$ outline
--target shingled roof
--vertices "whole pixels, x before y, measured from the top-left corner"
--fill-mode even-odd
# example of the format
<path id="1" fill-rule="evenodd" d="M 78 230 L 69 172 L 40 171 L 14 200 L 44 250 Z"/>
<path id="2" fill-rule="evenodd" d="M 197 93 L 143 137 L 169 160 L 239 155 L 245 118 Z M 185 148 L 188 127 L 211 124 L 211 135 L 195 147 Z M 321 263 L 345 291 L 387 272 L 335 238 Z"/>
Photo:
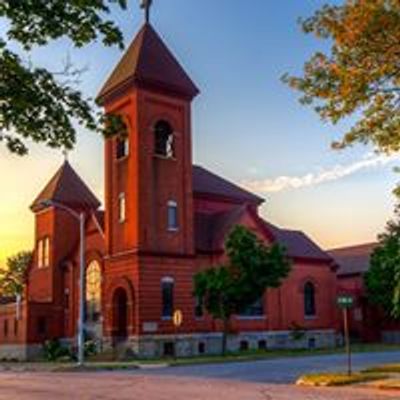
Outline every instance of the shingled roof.
<path id="1" fill-rule="evenodd" d="M 329 250 L 328 252 L 335 260 L 339 266 L 338 275 L 340 276 L 360 274 L 363 274 L 368 271 L 370 263 L 370 257 L 373 251 L 376 247 L 378 243 L 368 243 L 365 244 Z"/>
<path id="2" fill-rule="evenodd" d="M 264 226 L 271 232 L 276 241 L 285 247 L 289 256 L 295 258 L 303 258 L 316 260 L 329 262 L 333 261 L 332 257 L 323 250 L 311 239 L 302 231 L 290 230 L 279 228 L 269 222 L 263 221 Z"/>
<path id="3" fill-rule="evenodd" d="M 96 210 L 100 207 L 100 202 L 71 166 L 67 160 L 64 163 L 52 178 L 35 200 L 31 206 L 32 211 L 37 212 L 44 208 L 43 202 L 51 200 L 74 208 L 79 208 Z"/>
<path id="4" fill-rule="evenodd" d="M 97 101 L 101 103 L 105 97 L 120 88 L 130 84 L 141 84 L 155 86 L 173 91 L 179 94 L 193 98 L 199 93 L 198 89 L 157 33 L 150 24 L 146 23 L 139 32 L 114 70 L 108 79 L 98 95 Z"/>
<path id="5" fill-rule="evenodd" d="M 210 214 L 201 212 L 195 213 L 194 224 L 196 250 L 200 252 L 216 252 L 221 250 L 226 236 L 240 218 L 246 211 L 246 205 L 242 206 L 239 206 L 227 211 Z"/>
<path id="6" fill-rule="evenodd" d="M 195 213 L 195 240 L 196 250 L 200 252 L 216 252 L 221 251 L 224 240 L 234 225 L 239 223 L 241 217 L 248 209 L 245 204 L 224 212 L 220 212 L 212 214 L 200 213 Z M 307 236 L 303 232 L 283 229 L 277 227 L 263 220 L 257 215 L 254 216 L 263 228 L 267 230 L 273 241 L 285 247 L 289 257 L 297 259 L 304 259 L 331 263 L 335 262 L 332 258 Z"/>
<path id="7" fill-rule="evenodd" d="M 194 194 L 209 194 L 220 197 L 227 198 L 241 202 L 260 204 L 264 202 L 264 199 L 248 191 L 225 179 L 215 174 L 200 166 L 194 165 L 193 168 L 193 190 Z"/>

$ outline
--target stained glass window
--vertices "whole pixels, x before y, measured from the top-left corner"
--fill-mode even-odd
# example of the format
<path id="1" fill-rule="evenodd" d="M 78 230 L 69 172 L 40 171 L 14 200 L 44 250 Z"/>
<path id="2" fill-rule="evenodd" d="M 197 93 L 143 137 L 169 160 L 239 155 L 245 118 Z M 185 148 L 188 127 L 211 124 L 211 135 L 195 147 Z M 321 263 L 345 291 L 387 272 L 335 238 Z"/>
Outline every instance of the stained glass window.
<path id="1" fill-rule="evenodd" d="M 86 314 L 88 322 L 98 322 L 100 318 L 101 314 L 101 267 L 97 261 L 92 261 L 87 268 L 86 275 Z"/>

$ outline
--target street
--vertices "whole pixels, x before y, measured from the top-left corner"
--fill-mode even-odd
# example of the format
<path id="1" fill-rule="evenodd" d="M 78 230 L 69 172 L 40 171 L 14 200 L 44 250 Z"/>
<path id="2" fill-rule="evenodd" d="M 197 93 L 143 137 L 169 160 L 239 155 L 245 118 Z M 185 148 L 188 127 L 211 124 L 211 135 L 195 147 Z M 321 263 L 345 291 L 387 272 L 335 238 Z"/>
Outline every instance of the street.
<path id="1" fill-rule="evenodd" d="M 139 374 L 133 375 L 121 373 L 40 373 L 35 374 L 27 373 L 20 374 L 10 373 L 1 373 L 0 378 L 0 400 L 93 400 L 131 400 L 135 399 L 152 400 L 215 400 L 220 399 L 241 400 L 375 400 L 400 399 L 397 395 L 387 393 L 381 394 L 374 391 L 365 391 L 361 389 L 324 389 L 300 388 L 293 386 L 249 383 L 215 380 L 153 376 Z"/>
<path id="2" fill-rule="evenodd" d="M 0 372 L 0 400 L 31 400 L 54 399 L 58 400 L 71 399 L 87 400 L 92 399 L 109 400 L 113 399 L 126 400 L 136 399 L 155 400 L 209 400 L 225 398 L 231 400 L 369 400 L 400 399 L 400 393 L 379 392 L 371 389 L 355 388 L 322 389 L 296 387 L 292 384 L 301 373 L 342 369 L 344 360 L 343 354 L 329 356 L 303 357 L 248 362 L 134 370 L 130 371 L 70 373 L 43 372 L 39 373 L 23 372 Z M 358 354 L 354 356 L 354 364 L 357 369 L 381 363 L 388 363 L 400 360 L 400 352 Z"/>
<path id="3" fill-rule="evenodd" d="M 275 359 L 271 360 L 264 360 L 249 362 L 242 362 L 218 364 L 196 365 L 181 367 L 176 367 L 165 369 L 154 369 L 145 372 L 145 374 L 194 378 L 208 378 L 251 382 L 258 383 L 269 383 L 290 384 L 295 382 L 300 375 L 307 373 L 330 371 L 344 371 L 346 367 L 346 360 L 345 355 L 329 355 Z M 400 362 L 400 351 L 392 352 L 366 353 L 353 354 L 353 365 L 355 369 L 362 369 L 380 364 Z"/>

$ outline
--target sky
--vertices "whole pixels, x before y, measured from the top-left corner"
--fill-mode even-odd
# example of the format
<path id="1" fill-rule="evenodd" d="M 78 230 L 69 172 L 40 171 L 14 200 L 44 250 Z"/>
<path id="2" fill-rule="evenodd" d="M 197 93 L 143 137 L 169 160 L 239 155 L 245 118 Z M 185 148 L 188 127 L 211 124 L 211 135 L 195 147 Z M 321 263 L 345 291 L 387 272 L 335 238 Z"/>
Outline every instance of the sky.
<path id="1" fill-rule="evenodd" d="M 193 105 L 194 162 L 202 165 L 225 177 L 262 195 L 266 200 L 261 212 L 267 220 L 282 227 L 304 231 L 324 248 L 329 248 L 373 241 L 392 215 L 394 202 L 391 192 L 399 178 L 392 170 L 398 163 L 398 156 L 385 157 L 373 153 L 373 149 L 361 145 L 342 151 L 335 151 L 330 148 L 332 140 L 339 138 L 353 121 L 333 126 L 322 122 L 314 111 L 298 104 L 298 95 L 281 82 L 280 77 L 286 72 L 296 74 L 314 51 L 328 49 L 328 44 L 301 33 L 297 18 L 309 16 L 326 1 L 315 0 L 298 1 L 238 0 L 153 0 L 152 24 L 201 90 Z M 62 152 L 31 144 L 29 155 L 22 158 L 8 153 L 0 144 L 0 264 L 12 253 L 33 247 L 34 220 L 28 206 L 63 162 Z M 42 48 L 37 48 L 28 56 L 12 42 L 12 47 L 26 60 L 59 72 L 68 57 L 79 68 L 85 69 L 78 87 L 88 97 L 94 97 L 122 55 L 120 49 L 103 47 L 101 43 L 93 43 L 83 49 L 75 49 L 70 41 L 62 39 Z M 79 128 L 77 147 L 69 155 L 70 162 L 99 197 L 103 201 L 103 138 Z M 128 45 L 143 22 L 138 0 L 129 0 L 129 11 L 112 10 L 112 18 L 119 24 Z M 0 19 L 0 36 L 6 32 L 6 22 Z"/>

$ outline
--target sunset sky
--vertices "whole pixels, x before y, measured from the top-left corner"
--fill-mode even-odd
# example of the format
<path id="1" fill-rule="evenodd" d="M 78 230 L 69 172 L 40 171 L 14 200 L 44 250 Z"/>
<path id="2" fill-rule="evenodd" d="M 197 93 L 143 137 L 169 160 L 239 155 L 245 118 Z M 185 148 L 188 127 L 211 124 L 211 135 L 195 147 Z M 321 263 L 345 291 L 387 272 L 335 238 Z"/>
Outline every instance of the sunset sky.
<path id="1" fill-rule="evenodd" d="M 152 23 L 201 90 L 201 95 L 193 103 L 194 143 L 194 161 L 255 191 L 267 199 L 262 212 L 269 221 L 284 227 L 303 230 L 325 248 L 372 241 L 392 214 L 394 200 L 391 191 L 399 178 L 392 170 L 398 163 L 399 156 L 384 157 L 374 154 L 371 148 L 360 146 L 340 152 L 330 150 L 330 142 L 344 132 L 351 122 L 334 127 L 323 123 L 312 110 L 299 105 L 296 94 L 281 83 L 280 76 L 286 72 L 299 72 L 304 61 L 316 50 L 326 48 L 327 44 L 303 35 L 297 23 L 299 17 L 309 15 L 326 1 L 206 0 L 154 0 Z M 64 160 L 61 152 L 32 145 L 30 155 L 22 158 L 10 154 L 0 145 L 0 264 L 10 254 L 33 247 L 33 218 L 28 206 Z M 60 70 L 68 54 L 77 67 L 88 68 L 81 79 L 80 88 L 89 97 L 94 97 L 122 54 L 117 48 L 105 48 L 99 43 L 75 50 L 69 41 L 63 40 L 34 51 L 31 60 L 54 71 Z M 103 139 L 81 129 L 77 147 L 69 156 L 71 163 L 99 197 L 103 200 Z M 131 0 L 128 12 L 114 12 L 113 16 L 124 32 L 127 45 L 143 23 L 137 0 Z M 0 36 L 6 31 L 5 22 L 0 19 Z"/>

